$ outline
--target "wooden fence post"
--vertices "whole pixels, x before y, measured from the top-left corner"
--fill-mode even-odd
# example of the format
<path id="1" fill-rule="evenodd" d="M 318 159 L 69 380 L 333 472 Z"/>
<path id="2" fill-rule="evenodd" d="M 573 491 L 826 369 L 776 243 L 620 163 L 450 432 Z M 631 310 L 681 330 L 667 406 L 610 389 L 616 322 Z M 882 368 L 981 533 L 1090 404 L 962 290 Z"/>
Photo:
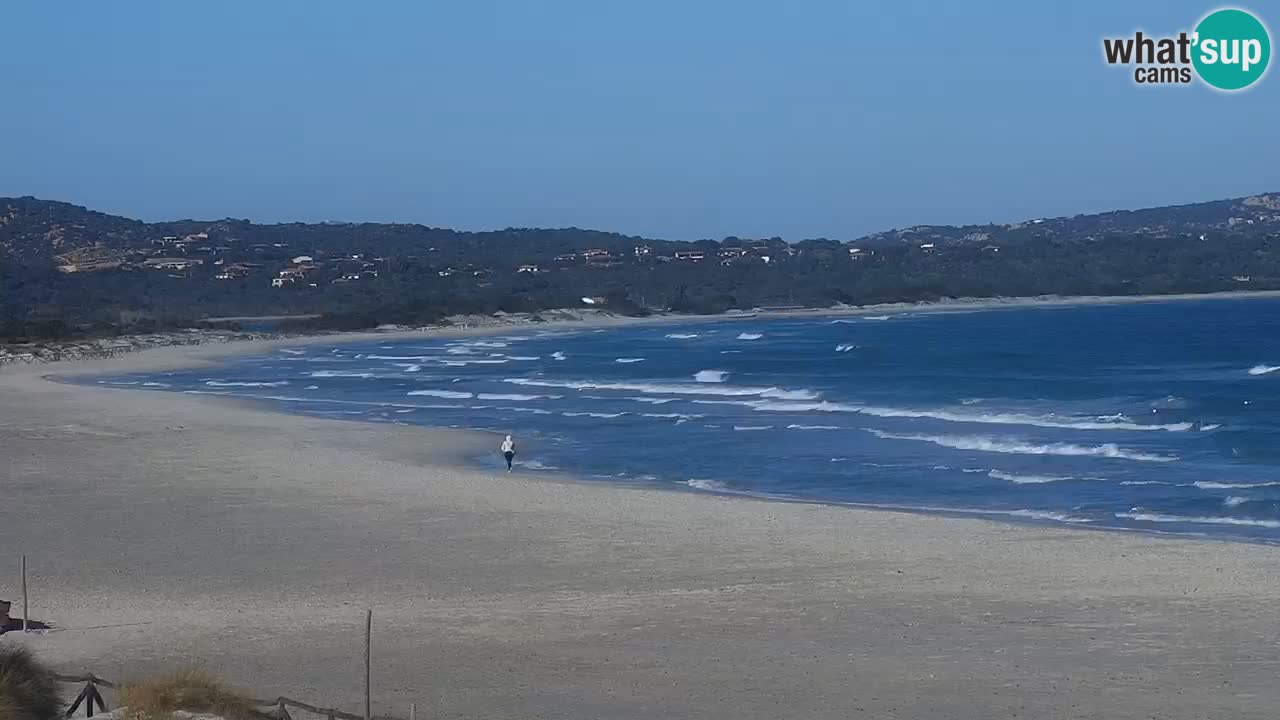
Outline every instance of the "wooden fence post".
<path id="1" fill-rule="evenodd" d="M 365 666 L 365 693 L 364 716 L 365 720 L 371 720 L 371 683 L 370 679 L 371 673 L 371 630 L 372 612 L 370 608 L 366 612 L 365 637 L 365 650 L 364 654 Z"/>
<path id="2" fill-rule="evenodd" d="M 411 703 L 410 707 L 409 716 L 409 720 L 417 720 L 416 713 L 416 703 Z"/>
<path id="3" fill-rule="evenodd" d="M 21 577 L 23 608 L 23 619 L 22 628 L 24 633 L 28 632 L 29 624 L 29 608 L 27 578 L 27 564 L 26 555 L 24 554 L 21 559 Z"/>

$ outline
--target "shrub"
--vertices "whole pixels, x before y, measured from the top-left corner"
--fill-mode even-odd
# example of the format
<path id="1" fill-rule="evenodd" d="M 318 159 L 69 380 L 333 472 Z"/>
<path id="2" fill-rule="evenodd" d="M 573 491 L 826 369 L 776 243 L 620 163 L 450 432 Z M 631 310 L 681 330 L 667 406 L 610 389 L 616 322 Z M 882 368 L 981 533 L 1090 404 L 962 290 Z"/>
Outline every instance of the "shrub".
<path id="1" fill-rule="evenodd" d="M 257 710 L 252 700 L 243 694 L 230 688 L 202 668 L 189 667 L 175 670 L 169 673 L 123 686 L 118 692 L 117 701 L 120 706 L 127 709 L 128 716 L 141 720 L 160 720 L 171 717 L 174 711 L 182 710 L 194 713 L 211 713 L 230 720 L 261 720 L 262 716 Z"/>
<path id="2" fill-rule="evenodd" d="M 38 662 L 27 648 L 13 646 L 0 646 L 0 720 L 59 720 L 62 708 L 56 684 L 51 672 Z"/>

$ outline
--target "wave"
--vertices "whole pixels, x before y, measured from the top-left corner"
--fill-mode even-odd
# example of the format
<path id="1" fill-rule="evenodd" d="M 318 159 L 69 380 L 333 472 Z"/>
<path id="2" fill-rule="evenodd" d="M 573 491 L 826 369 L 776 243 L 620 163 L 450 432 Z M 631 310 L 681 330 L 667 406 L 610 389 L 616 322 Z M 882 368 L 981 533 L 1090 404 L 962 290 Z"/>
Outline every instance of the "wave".
<path id="1" fill-rule="evenodd" d="M 1127 486 L 1156 485 L 1168 485 L 1173 484 L 1162 481 L 1153 481 L 1149 480 L 1143 481 L 1135 481 L 1132 480 L 1128 481 L 1121 481 L 1118 485 Z"/>
<path id="2" fill-rule="evenodd" d="M 1248 374 L 1254 376 L 1266 375 L 1280 370 L 1280 366 L 1268 366 L 1260 364 L 1249 369 Z"/>
<path id="3" fill-rule="evenodd" d="M 851 344 L 840 344 L 836 346 L 836 352 L 848 352 L 856 348 L 858 346 Z"/>
<path id="4" fill-rule="evenodd" d="M 280 348 L 277 352 L 293 355 L 301 355 L 305 353 L 305 350 L 300 349 Z"/>
<path id="5" fill-rule="evenodd" d="M 1188 422 L 1161 425 L 1053 416 L 1041 416 L 1016 413 L 978 413 L 943 410 L 922 410 L 869 406 L 824 401 L 813 403 L 777 403 L 755 402 L 748 405 L 760 411 L 791 412 L 847 412 L 887 418 L 907 418 L 934 419 L 949 422 L 982 424 L 1019 425 L 1061 429 L 1098 430 L 1158 431 L 1179 432 L 1191 430 L 1195 424 Z"/>
<path id="6" fill-rule="evenodd" d="M 1008 481 L 1017 484 L 1040 484 L 1072 480 L 1077 479 L 1069 476 L 1017 475 L 996 470 L 992 470 L 987 474 L 991 478 Z"/>
<path id="7" fill-rule="evenodd" d="M 508 359 L 515 361 L 536 361 L 541 359 L 541 356 L 508 356 Z"/>
<path id="8" fill-rule="evenodd" d="M 746 426 L 734 425 L 733 428 L 736 431 L 763 431 L 773 429 L 773 426 L 769 425 L 761 426 Z"/>
<path id="9" fill-rule="evenodd" d="M 1040 445 L 1017 441 L 975 436 L 939 436 L 908 434 L 895 434 L 873 429 L 867 431 L 883 439 L 891 439 L 921 441 L 953 449 L 1010 454 L 1103 457 L 1148 462 L 1175 462 L 1177 457 L 1152 454 L 1122 449 L 1111 443 L 1095 446 L 1086 446 L 1062 443 Z"/>
<path id="10" fill-rule="evenodd" d="M 823 425 L 812 425 L 792 424 L 787 426 L 787 429 L 802 430 L 839 430 L 843 428 L 837 426 Z"/>
<path id="11" fill-rule="evenodd" d="M 1192 483 L 1195 487 L 1206 490 L 1217 489 L 1244 489 L 1280 486 L 1280 481 L 1253 483 L 1236 483 L 1205 481 L 1197 481 Z"/>
<path id="12" fill-rule="evenodd" d="M 736 339 L 743 340 L 754 340 L 761 339 L 764 335 L 760 333 L 749 333 L 743 332 L 738 335 Z"/>
<path id="13" fill-rule="evenodd" d="M 1247 518 L 1212 516 L 1183 516 L 1135 511 L 1115 513 L 1115 517 L 1148 522 L 1163 523 L 1216 524 L 1271 528 L 1280 528 L 1280 520 L 1267 520 Z"/>
<path id="14" fill-rule="evenodd" d="M 641 417 L 660 419 L 675 419 L 683 421 L 701 418 L 705 416 L 693 414 L 673 413 L 642 413 Z"/>
<path id="15" fill-rule="evenodd" d="M 628 364 L 642 362 L 644 361 L 644 358 L 618 358 L 613 362 L 617 363 Z"/>
<path id="16" fill-rule="evenodd" d="M 694 374 L 695 381 L 702 383 L 722 383 L 729 373 L 727 371 L 715 370 L 702 370 Z"/>
<path id="17" fill-rule="evenodd" d="M 1251 498 L 1240 496 L 1229 496 L 1224 499 L 1223 504 L 1226 507 L 1235 507 L 1252 501 Z"/>
<path id="18" fill-rule="evenodd" d="M 377 355 L 372 354 L 364 356 L 365 359 L 376 360 L 390 360 L 413 361 L 421 362 L 434 359 L 434 356 L 405 356 Z"/>
<path id="19" fill-rule="evenodd" d="M 320 386 L 314 385 L 311 385 L 304 387 L 304 390 L 318 390 Z"/>
<path id="20" fill-rule="evenodd" d="M 555 360 L 560 361 L 566 360 L 566 357 L 564 353 L 560 351 L 551 353 L 550 357 Z"/>
<path id="21" fill-rule="evenodd" d="M 709 480 L 690 479 L 681 483 L 695 489 L 707 491 L 724 491 L 728 490 L 728 486 L 724 483 L 719 481 Z"/>
<path id="22" fill-rule="evenodd" d="M 475 398 L 479 400 L 502 401 L 530 401 L 544 399 L 560 399 L 564 396 L 554 395 L 512 394 L 493 393 L 478 393 Z"/>
<path id="23" fill-rule="evenodd" d="M 552 381 L 529 378 L 505 378 L 504 382 L 519 385 L 539 387 L 555 387 L 579 390 L 609 390 L 638 392 L 648 394 L 687 395 L 744 396 L 755 396 L 782 399 L 811 399 L 816 397 L 816 393 L 809 390 L 787 390 L 775 387 L 757 387 L 724 385 L 708 383 L 693 383 L 675 384 L 653 383 L 600 382 L 582 381 Z"/>
<path id="24" fill-rule="evenodd" d="M 340 371 L 322 370 L 308 373 L 308 376 L 314 378 L 336 378 L 340 377 L 369 379 L 374 377 L 374 373 L 362 372 L 350 372 Z"/>
<path id="25" fill-rule="evenodd" d="M 289 381 L 259 382 L 250 382 L 230 381 L 210 380 L 205 383 L 206 386 L 217 387 L 281 387 L 289 385 Z"/>
<path id="26" fill-rule="evenodd" d="M 862 318 L 868 320 L 881 321 L 890 319 L 895 316 L 889 315 L 867 315 Z"/>
<path id="27" fill-rule="evenodd" d="M 692 339 L 698 337 L 698 334 L 694 333 L 673 333 L 665 335 L 665 337 L 671 339 Z"/>
<path id="28" fill-rule="evenodd" d="M 473 394 L 469 392 L 441 390 L 415 390 L 405 394 L 412 396 L 427 396 L 444 398 L 449 399 L 463 399 L 472 398 Z"/>
<path id="29" fill-rule="evenodd" d="M 588 417 L 606 419 L 611 419 L 623 416 L 628 414 L 624 412 L 610 413 L 584 412 L 563 412 L 562 415 L 566 417 Z"/>

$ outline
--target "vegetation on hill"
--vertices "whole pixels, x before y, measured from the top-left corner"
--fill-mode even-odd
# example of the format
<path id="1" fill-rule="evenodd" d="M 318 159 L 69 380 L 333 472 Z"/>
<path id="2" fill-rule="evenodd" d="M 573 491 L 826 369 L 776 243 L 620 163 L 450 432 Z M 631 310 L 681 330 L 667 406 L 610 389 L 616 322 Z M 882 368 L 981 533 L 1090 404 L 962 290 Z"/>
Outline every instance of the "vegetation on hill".
<path id="1" fill-rule="evenodd" d="M 451 314 L 531 311 L 584 304 L 584 297 L 619 312 L 641 314 L 655 310 L 701 313 L 779 305 L 812 307 L 965 297 L 1192 293 L 1280 288 L 1280 193 L 1191 205 L 977 226 L 918 226 L 845 241 L 728 238 L 685 243 L 640 238 L 590 230 L 510 228 L 491 232 L 462 232 L 410 224 L 336 223 L 257 225 L 246 220 L 142 222 L 34 198 L 0 199 L 0 339 L 44 339 L 192 327 L 214 317 L 318 313 L 313 327 L 358 328 L 384 323 L 426 324 Z"/>

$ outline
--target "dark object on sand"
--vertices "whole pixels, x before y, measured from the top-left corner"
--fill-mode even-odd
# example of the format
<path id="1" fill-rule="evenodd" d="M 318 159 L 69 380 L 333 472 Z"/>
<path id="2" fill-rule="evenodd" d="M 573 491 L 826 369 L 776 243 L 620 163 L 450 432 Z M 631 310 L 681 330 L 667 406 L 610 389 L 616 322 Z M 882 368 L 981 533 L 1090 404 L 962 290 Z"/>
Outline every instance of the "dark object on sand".
<path id="1" fill-rule="evenodd" d="M 0 635 L 12 631 L 24 631 L 24 625 L 23 620 L 19 618 L 10 618 L 11 603 L 8 601 L 0 600 Z M 45 630 L 50 629 L 48 625 L 39 622 L 28 620 L 25 629 L 34 630 Z M 7 720 L 2 716 L 0 716 L 0 720 Z"/>
<path id="2" fill-rule="evenodd" d="M 53 674 L 36 660 L 28 649 L 21 647 L 0 647 L 0 720 L 58 720 L 62 717 L 61 704 Z"/>

